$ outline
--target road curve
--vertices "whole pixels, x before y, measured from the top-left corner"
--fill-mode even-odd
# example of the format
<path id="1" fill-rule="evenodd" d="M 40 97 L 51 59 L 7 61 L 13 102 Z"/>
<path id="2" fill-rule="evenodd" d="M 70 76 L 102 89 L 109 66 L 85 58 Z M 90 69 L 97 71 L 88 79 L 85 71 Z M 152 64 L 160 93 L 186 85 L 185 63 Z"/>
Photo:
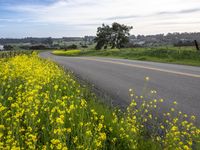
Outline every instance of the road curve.
<path id="1" fill-rule="evenodd" d="M 71 57 L 57 56 L 53 55 L 49 52 L 44 52 L 39 55 L 44 58 L 49 58 L 57 63 L 66 67 L 72 71 L 83 79 L 90 83 L 95 85 L 98 89 L 102 89 L 104 91 L 111 97 L 115 104 L 122 106 L 127 106 L 131 100 L 127 91 L 131 88 L 135 90 L 138 95 L 141 95 L 144 90 L 145 83 L 144 79 L 147 75 L 150 79 L 146 91 L 153 90 L 157 90 L 157 98 L 162 98 L 165 100 L 162 109 L 167 111 L 171 108 L 174 101 L 178 101 L 177 109 L 191 115 L 196 115 L 198 124 L 200 119 L 200 67 L 195 67 L 189 66 L 168 64 L 151 62 L 138 61 L 119 59 L 108 58 L 94 57 Z"/>

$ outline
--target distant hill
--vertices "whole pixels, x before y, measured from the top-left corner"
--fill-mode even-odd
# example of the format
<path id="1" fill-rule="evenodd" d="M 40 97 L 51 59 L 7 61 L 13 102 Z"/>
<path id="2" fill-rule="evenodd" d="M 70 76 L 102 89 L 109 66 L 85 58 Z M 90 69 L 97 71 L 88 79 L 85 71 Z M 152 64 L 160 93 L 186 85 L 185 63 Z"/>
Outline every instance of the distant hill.
<path id="1" fill-rule="evenodd" d="M 181 43 L 184 44 L 189 44 L 194 42 L 194 40 L 197 40 L 200 44 L 200 32 L 192 33 L 186 33 L 188 32 L 182 33 L 177 33 L 179 32 L 175 33 L 169 33 L 165 35 L 166 34 L 147 35 L 137 35 L 139 36 L 131 35 L 130 38 L 130 43 L 143 46 L 157 46 L 164 45 L 176 45 Z M 58 43 L 67 42 L 82 42 L 84 43 L 93 42 L 94 36 L 86 36 L 84 37 L 67 37 L 59 38 L 43 37 L 45 38 L 30 37 L 18 39 L 12 38 L 0 38 L 0 43 L 1 45 L 10 44 L 24 44 L 24 43 L 32 45 L 35 44 L 45 44 L 51 42 L 60 42 Z"/>
<path id="2" fill-rule="evenodd" d="M 135 35 L 130 36 L 130 42 L 136 44 L 147 46 L 156 45 L 176 45 L 181 43 L 185 44 L 189 44 L 194 42 L 194 40 L 198 40 L 196 41 L 200 42 L 200 32 L 196 32 L 198 33 L 169 33 L 165 35 L 164 34 L 150 35 L 145 36 L 143 35 L 133 36 Z"/>

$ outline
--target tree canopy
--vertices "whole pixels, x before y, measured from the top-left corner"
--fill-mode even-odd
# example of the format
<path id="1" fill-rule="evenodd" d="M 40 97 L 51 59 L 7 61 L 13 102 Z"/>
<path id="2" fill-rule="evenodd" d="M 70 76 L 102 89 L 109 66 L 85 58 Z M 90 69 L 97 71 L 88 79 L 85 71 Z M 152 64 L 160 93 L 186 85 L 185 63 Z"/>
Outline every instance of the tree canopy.
<path id="1" fill-rule="evenodd" d="M 111 48 L 120 48 L 125 47 L 123 46 L 129 42 L 129 37 L 130 33 L 129 33 L 132 28 L 131 26 L 127 26 L 123 24 L 121 24 L 114 22 L 111 27 L 108 25 L 103 24 L 102 27 L 98 27 L 97 32 L 96 38 L 94 39 L 97 44 L 95 48 L 98 50 L 103 48 L 105 49 L 109 46 L 111 46 Z"/>

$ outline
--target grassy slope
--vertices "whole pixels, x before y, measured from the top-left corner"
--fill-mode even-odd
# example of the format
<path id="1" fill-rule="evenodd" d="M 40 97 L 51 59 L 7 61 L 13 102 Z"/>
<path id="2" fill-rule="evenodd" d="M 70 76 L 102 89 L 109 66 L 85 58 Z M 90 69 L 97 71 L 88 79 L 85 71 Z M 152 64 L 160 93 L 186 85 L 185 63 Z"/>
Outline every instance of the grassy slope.
<path id="1" fill-rule="evenodd" d="M 84 50 L 80 53 L 75 56 L 92 56 L 111 57 L 120 58 L 138 60 L 151 61 L 168 63 L 183 64 L 187 65 L 200 66 L 200 52 L 197 52 L 194 48 L 190 47 L 179 47 L 181 48 L 175 47 L 159 47 L 155 48 L 134 48 L 124 49 L 100 50 L 99 51 L 93 50 Z M 65 54 L 61 54 L 60 52 L 60 55 L 67 55 Z M 58 50 L 57 53 L 59 53 Z"/>

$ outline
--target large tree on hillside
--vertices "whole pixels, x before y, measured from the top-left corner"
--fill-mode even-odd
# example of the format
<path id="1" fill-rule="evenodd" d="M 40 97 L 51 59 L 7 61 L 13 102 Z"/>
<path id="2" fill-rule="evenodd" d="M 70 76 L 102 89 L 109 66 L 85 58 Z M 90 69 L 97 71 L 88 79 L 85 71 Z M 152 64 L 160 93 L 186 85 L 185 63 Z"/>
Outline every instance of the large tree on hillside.
<path id="1" fill-rule="evenodd" d="M 96 49 L 98 50 L 104 48 L 102 47 L 107 48 L 109 46 L 111 46 L 111 48 L 120 48 L 124 47 L 125 44 L 128 43 L 129 39 L 129 33 L 132 28 L 131 26 L 127 26 L 122 24 L 117 23 L 113 23 L 111 27 L 108 25 L 103 24 L 101 28 L 100 26 L 97 30 L 97 35 L 95 39 L 96 44 L 97 42 Z"/>
<path id="2" fill-rule="evenodd" d="M 97 35 L 95 39 L 93 40 L 97 43 L 96 48 L 98 50 L 102 48 L 102 47 L 107 48 L 107 47 L 110 43 L 111 39 L 111 30 L 110 26 L 103 24 L 102 27 L 98 27 L 97 31 Z"/>

